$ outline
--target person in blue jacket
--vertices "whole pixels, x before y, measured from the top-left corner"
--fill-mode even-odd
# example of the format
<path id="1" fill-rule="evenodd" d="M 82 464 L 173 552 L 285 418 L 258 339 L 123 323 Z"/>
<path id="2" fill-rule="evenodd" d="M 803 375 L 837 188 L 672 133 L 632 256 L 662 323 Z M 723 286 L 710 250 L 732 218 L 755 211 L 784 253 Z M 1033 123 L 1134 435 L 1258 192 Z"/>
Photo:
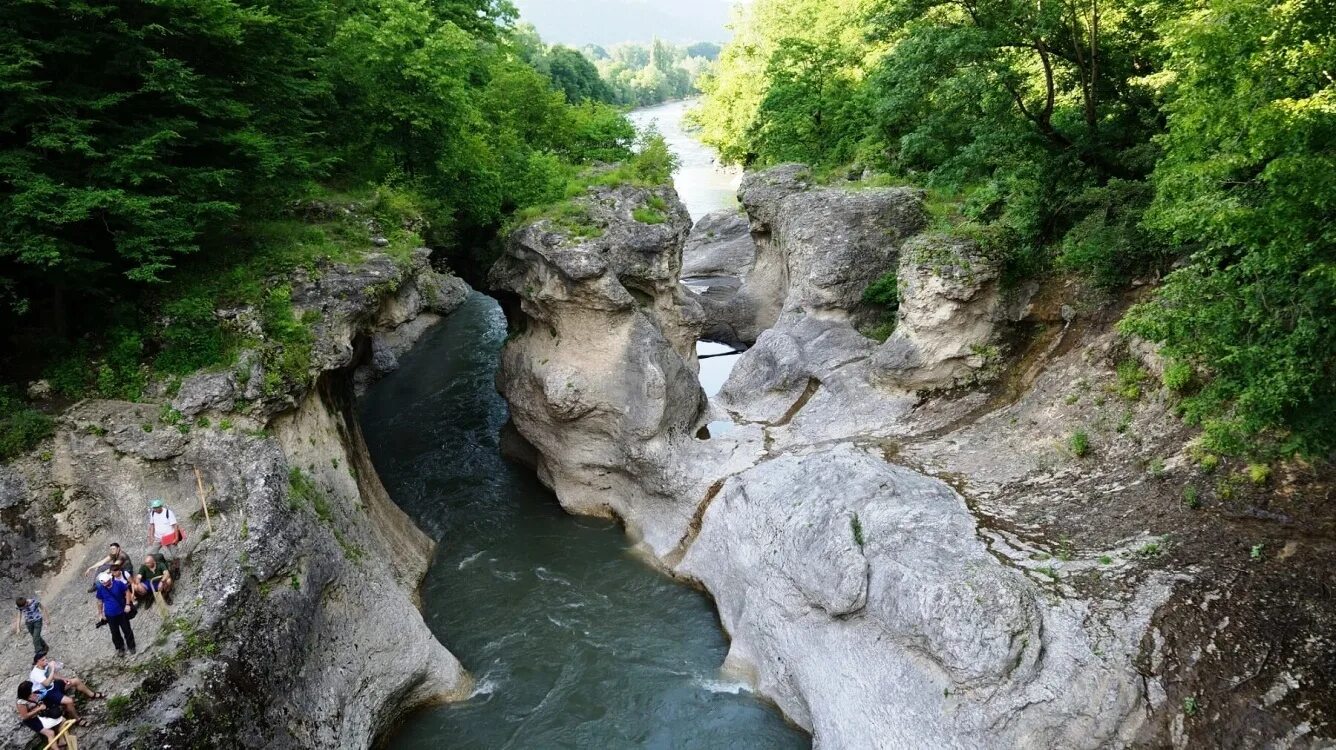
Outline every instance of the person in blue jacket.
<path id="1" fill-rule="evenodd" d="M 130 613 L 133 607 L 133 588 L 123 580 L 114 578 L 110 572 L 103 572 L 98 575 L 96 595 L 98 600 L 99 626 L 104 621 L 110 627 L 113 644 L 119 656 L 124 656 L 127 648 L 132 655 L 137 652 L 135 638 L 130 622 Z"/>

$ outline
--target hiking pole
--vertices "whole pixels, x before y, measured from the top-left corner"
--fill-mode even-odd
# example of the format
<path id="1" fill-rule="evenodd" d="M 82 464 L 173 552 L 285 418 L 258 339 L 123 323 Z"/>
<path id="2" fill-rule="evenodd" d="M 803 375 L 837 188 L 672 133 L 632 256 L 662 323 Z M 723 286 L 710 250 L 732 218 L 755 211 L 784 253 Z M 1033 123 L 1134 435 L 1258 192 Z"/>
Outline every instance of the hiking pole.
<path id="1" fill-rule="evenodd" d="M 195 475 L 197 479 L 197 489 L 200 501 L 204 511 L 209 531 L 212 535 L 213 529 L 211 519 L 206 499 L 206 495 L 202 481 L 202 477 L 198 467 L 193 467 Z"/>

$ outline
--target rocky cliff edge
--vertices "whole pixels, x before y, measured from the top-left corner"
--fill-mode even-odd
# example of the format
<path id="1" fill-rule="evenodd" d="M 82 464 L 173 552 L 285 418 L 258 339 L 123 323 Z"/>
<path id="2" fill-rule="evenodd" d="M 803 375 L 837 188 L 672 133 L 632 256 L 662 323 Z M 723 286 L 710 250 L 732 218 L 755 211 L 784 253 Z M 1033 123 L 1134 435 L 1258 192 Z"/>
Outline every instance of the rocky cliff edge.
<path id="1" fill-rule="evenodd" d="M 471 681 L 454 657 L 432 636 L 415 607 L 415 593 L 434 546 L 388 498 L 371 463 L 352 410 L 354 390 L 395 365 L 395 358 L 426 326 L 461 303 L 469 290 L 461 280 L 432 269 L 425 249 L 404 260 L 372 253 L 359 263 L 325 265 L 291 280 L 295 316 L 310 323 L 313 337 L 306 377 L 294 382 L 270 376 L 259 351 L 243 352 L 235 366 L 187 377 L 173 395 L 146 402 L 83 401 L 64 412 L 56 435 L 32 453 L 0 469 L 0 508 L 9 522 L 0 539 L 0 561 L 12 593 L 40 597 L 51 616 L 43 635 L 69 670 L 114 698 L 108 703 L 81 701 L 94 725 L 76 731 L 85 747 L 202 748 L 370 747 L 378 735 L 414 705 L 466 695 Z M 133 623 L 141 652 L 116 660 L 106 630 L 96 630 L 85 568 L 104 554 L 107 542 L 120 541 L 137 564 L 146 550 L 147 500 L 161 496 L 176 510 L 187 533 L 183 576 L 169 612 L 142 610 Z M 1 658 L 15 685 L 30 665 L 31 648 L 26 636 L 11 639 Z M 219 313 L 244 327 L 256 311 L 232 310 Z M 197 494 L 201 484 L 208 499 L 207 521 Z M 25 743 L 32 733 L 20 727 L 11 739 Z"/>

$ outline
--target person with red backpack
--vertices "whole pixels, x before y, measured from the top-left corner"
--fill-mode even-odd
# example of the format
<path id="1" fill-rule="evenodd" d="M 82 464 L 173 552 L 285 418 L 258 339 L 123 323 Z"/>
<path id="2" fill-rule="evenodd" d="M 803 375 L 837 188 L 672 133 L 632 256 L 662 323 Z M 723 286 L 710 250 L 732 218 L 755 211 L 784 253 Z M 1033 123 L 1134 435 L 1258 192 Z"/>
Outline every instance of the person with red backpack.
<path id="1" fill-rule="evenodd" d="M 151 501 L 149 521 L 148 525 L 150 553 L 163 555 L 175 573 L 180 567 L 177 553 L 178 545 L 185 538 L 172 509 L 166 507 L 161 499 L 155 499 Z"/>

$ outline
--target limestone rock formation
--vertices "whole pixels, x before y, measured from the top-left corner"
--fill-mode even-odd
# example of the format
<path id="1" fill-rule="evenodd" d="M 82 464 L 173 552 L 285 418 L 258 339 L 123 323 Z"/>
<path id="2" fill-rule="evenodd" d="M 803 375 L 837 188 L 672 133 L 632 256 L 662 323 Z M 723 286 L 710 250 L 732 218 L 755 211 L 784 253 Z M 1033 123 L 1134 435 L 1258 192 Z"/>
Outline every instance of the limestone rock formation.
<path id="1" fill-rule="evenodd" d="M 414 704 L 466 695 L 471 682 L 457 661 L 430 633 L 415 605 L 414 592 L 430 561 L 433 544 L 388 498 L 370 461 L 352 411 L 352 373 L 371 349 L 366 339 L 401 332 L 429 310 L 444 314 L 462 299 L 463 282 L 431 269 L 425 249 L 403 265 L 373 253 L 363 264 L 337 264 L 294 284 L 293 301 L 313 325 L 311 376 L 296 384 L 267 376 L 266 341 L 227 370 L 187 377 L 171 402 L 146 403 L 88 400 L 65 411 L 54 439 L 9 466 L 0 466 L 0 511 L 19 521 L 0 533 L 0 561 L 13 590 L 38 595 L 52 615 L 44 634 L 56 657 L 102 691 L 131 696 L 133 711 L 121 722 L 100 719 L 79 736 L 90 747 L 367 747 Z M 141 654 L 126 661 L 114 659 L 106 630 L 94 630 L 85 567 L 104 554 L 107 542 L 120 541 L 137 564 L 146 550 L 147 501 L 163 497 L 181 519 L 188 557 L 170 614 L 143 610 L 133 622 Z M 3 651 L 4 666 L 14 676 L 26 672 L 31 653 L 26 638 Z M 202 483 L 210 512 L 207 521 L 197 495 Z"/>
<path id="2" fill-rule="evenodd" d="M 710 338 L 739 346 L 755 343 L 761 332 L 776 325 L 782 314 L 797 317 L 806 315 L 849 320 L 854 327 L 873 323 L 879 312 L 861 299 L 869 283 L 896 267 L 901 244 L 927 224 L 920 191 L 906 188 L 871 188 L 856 190 L 812 186 L 806 167 L 791 164 L 744 176 L 739 191 L 740 201 L 749 214 L 756 258 L 734 291 L 726 286 L 700 297 Z"/>
<path id="3" fill-rule="evenodd" d="M 581 237 L 551 220 L 539 221 L 512 233 L 489 281 L 501 294 L 513 333 L 502 353 L 498 386 L 511 405 L 511 417 L 519 433 L 538 450 L 540 477 L 555 490 L 564 506 L 575 513 L 621 516 L 656 549 L 668 549 L 677 539 L 672 530 L 685 524 L 692 509 L 677 502 L 684 478 L 661 464 L 660 457 L 675 453 L 674 443 L 688 445 L 705 404 L 696 381 L 695 341 L 699 330 L 699 309 L 691 304 L 680 284 L 681 248 L 690 227 L 690 217 L 671 189 L 600 188 L 574 204 L 596 230 L 594 237 Z M 644 224 L 632 215 L 652 203 L 668 206 L 662 223 Z"/>
<path id="4" fill-rule="evenodd" d="M 680 296 L 670 278 L 683 229 L 649 232 L 616 207 L 644 200 L 630 191 L 587 198 L 605 231 L 599 241 L 577 240 L 546 221 L 514 234 L 492 278 L 516 297 L 507 308 L 517 333 L 506 347 L 500 381 L 519 433 L 532 444 L 541 475 L 573 512 L 616 514 L 662 566 L 709 589 L 732 640 L 725 667 L 749 679 L 822 747 L 1105 747 L 1135 743 L 1146 731 L 1144 706 L 1161 691 L 1138 667 L 1152 615 L 1169 594 L 1172 577 L 1136 564 L 1118 565 L 1107 589 L 1094 550 L 1055 568 L 1052 542 L 999 521 L 924 470 L 917 445 L 929 443 L 968 472 L 984 460 L 987 442 L 970 443 L 971 457 L 952 456 L 948 433 L 990 403 L 983 390 L 955 398 L 915 393 L 922 387 L 970 380 L 998 334 L 997 272 L 971 246 L 919 235 L 926 222 L 920 194 L 913 190 L 812 188 L 802 166 L 788 165 L 745 177 L 740 193 L 757 243 L 756 262 L 736 294 L 751 317 L 718 320 L 719 308 L 700 296 Z M 697 315 L 705 332 L 725 323 L 754 337 L 718 397 L 708 404 L 700 395 L 685 348 Z M 856 328 L 874 312 L 861 301 L 865 285 L 897 266 L 904 282 L 899 338 L 880 346 Z M 733 420 L 735 429 L 709 440 L 692 437 L 703 421 Z M 988 494 L 996 508 L 1028 486 Z M 883 351 L 913 351 L 898 361 Z M 653 247 L 648 258 L 629 251 Z"/>
<path id="5" fill-rule="evenodd" d="M 950 387 L 971 377 L 999 356 L 994 341 L 996 325 L 1002 318 L 998 264 L 983 255 L 973 242 L 922 234 L 907 243 L 901 254 L 897 276 L 899 297 L 895 331 L 876 353 L 876 367 L 887 381 L 907 389 Z"/>
<path id="6" fill-rule="evenodd" d="M 755 242 L 750 233 L 749 222 L 745 215 L 731 209 L 709 213 L 696 222 L 683 249 L 683 264 L 681 274 L 684 279 L 707 277 L 743 277 L 749 272 L 755 260 L 756 250 Z"/>
<path id="7" fill-rule="evenodd" d="M 974 517 L 950 487 L 846 442 L 829 448 L 781 455 L 729 478 L 703 515 L 701 530 L 677 570 L 704 583 L 719 604 L 721 619 L 732 638 L 727 665 L 754 678 L 761 692 L 775 699 L 790 718 L 812 731 L 821 747 L 1089 747 L 1128 742 L 1141 699 L 1140 681 L 1128 660 L 1151 616 L 1150 598 L 1128 611 L 1101 612 L 1099 604 L 1056 597 L 1022 571 L 1003 564 L 980 542 Z M 1110 617 L 1116 626 L 1099 642 L 1083 631 L 1086 619 Z"/>

